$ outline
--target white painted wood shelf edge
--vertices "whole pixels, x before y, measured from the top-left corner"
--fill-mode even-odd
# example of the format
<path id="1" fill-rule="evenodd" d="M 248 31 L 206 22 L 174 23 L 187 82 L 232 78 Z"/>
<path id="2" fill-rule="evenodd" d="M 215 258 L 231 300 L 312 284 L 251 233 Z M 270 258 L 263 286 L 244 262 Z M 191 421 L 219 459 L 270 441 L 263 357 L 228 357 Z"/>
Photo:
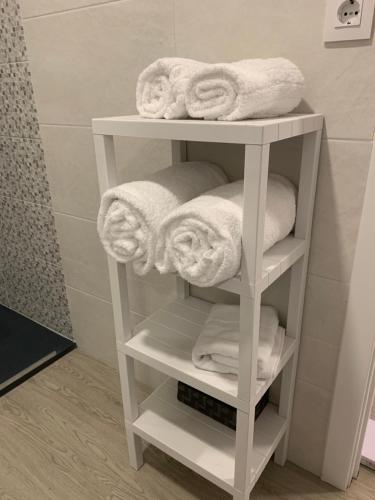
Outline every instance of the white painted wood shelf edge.
<path id="1" fill-rule="evenodd" d="M 235 451 L 236 432 L 182 403 L 177 400 L 177 384 L 175 380 L 168 379 L 151 394 L 140 406 L 140 415 L 133 423 L 127 422 L 127 426 L 143 439 L 157 447 L 226 491 L 232 495 L 234 491 Z M 287 423 L 286 419 L 278 415 L 277 407 L 269 403 L 255 423 L 251 468 L 251 484 L 247 485 L 249 491 L 253 487 L 281 439 L 285 433 Z"/>
<path id="2" fill-rule="evenodd" d="M 179 299 L 160 309 L 135 327 L 134 335 L 127 343 L 123 344 L 118 343 L 118 349 L 125 354 L 173 378 L 188 384 L 234 407 L 249 412 L 249 401 L 244 401 L 238 398 L 238 377 L 233 375 L 227 375 L 199 369 L 194 366 L 191 355 L 193 346 L 207 317 L 212 304 L 192 296 L 185 299 Z M 296 344 L 295 339 L 286 336 L 283 352 L 278 366 L 273 377 L 267 380 L 257 380 L 255 405 L 260 399 L 289 360 L 295 351 Z"/>
<path id="3" fill-rule="evenodd" d="M 163 139 L 205 142 L 215 142 L 245 144 L 266 144 L 315 131 L 322 128 L 323 117 L 319 114 L 289 114 L 282 117 L 265 119 L 256 119 L 231 122 L 211 120 L 199 120 L 195 119 L 175 120 L 156 119 L 144 118 L 138 115 L 98 118 L 92 120 L 93 134 Z"/>
<path id="4" fill-rule="evenodd" d="M 254 296 L 257 286 L 261 293 L 273 283 L 299 259 L 304 255 L 306 246 L 304 240 L 296 238 L 292 235 L 289 236 L 275 244 L 263 255 L 261 280 L 255 284 L 250 283 L 245 289 L 250 297 Z M 241 285 L 241 276 L 240 274 L 217 285 L 216 288 L 222 289 L 234 293 L 239 294 L 245 290 Z"/>

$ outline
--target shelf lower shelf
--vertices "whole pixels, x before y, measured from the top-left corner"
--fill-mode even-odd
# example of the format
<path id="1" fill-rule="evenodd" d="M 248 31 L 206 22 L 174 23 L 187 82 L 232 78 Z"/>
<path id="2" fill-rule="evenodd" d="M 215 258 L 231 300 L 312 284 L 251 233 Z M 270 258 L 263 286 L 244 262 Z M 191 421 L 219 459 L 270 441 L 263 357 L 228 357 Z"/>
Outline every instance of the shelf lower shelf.
<path id="1" fill-rule="evenodd" d="M 177 396 L 177 384 L 175 380 L 168 379 L 147 398 L 140 406 L 140 415 L 132 424 L 127 423 L 137 435 L 160 449 L 231 494 L 234 490 L 235 446 L 236 432 L 178 401 Z M 277 408 L 269 403 L 255 423 L 253 451 L 251 469 L 251 483 L 248 488 L 252 488 L 271 457 L 275 449 L 286 431 L 286 420 L 278 415 Z"/>
<path id="2" fill-rule="evenodd" d="M 305 251 L 305 241 L 290 235 L 273 246 L 266 252 L 264 253 L 262 265 L 262 276 L 259 285 L 261 293 L 274 282 L 304 255 Z M 217 285 L 215 287 L 237 294 L 241 294 L 241 275 L 236 276 Z M 250 296 L 254 296 L 255 290 L 254 285 L 250 285 L 248 292 Z"/>
<path id="3" fill-rule="evenodd" d="M 192 297 L 184 299 L 179 299 L 159 310 L 137 326 L 133 337 L 125 344 L 118 344 L 118 350 L 136 359 L 169 376 L 192 386 L 216 398 L 244 411 L 249 411 L 249 402 L 241 400 L 237 397 L 238 389 L 238 380 L 236 376 L 217 373 L 202 370 L 195 367 L 192 362 L 191 355 L 193 346 L 212 305 L 205 301 Z M 293 338 L 286 336 L 283 352 L 279 365 L 273 378 L 266 381 L 258 380 L 256 388 L 256 403 L 260 400 L 262 396 L 289 360 L 295 351 L 296 343 Z"/>

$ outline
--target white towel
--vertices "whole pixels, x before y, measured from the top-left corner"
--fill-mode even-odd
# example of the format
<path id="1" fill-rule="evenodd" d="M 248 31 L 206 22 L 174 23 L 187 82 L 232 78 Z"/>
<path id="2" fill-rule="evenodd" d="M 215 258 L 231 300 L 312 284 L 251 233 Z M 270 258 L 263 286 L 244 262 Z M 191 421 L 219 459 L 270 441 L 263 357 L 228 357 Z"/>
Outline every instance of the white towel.
<path id="1" fill-rule="evenodd" d="M 157 60 L 143 70 L 138 79 L 136 93 L 136 102 L 138 111 L 141 116 L 151 118 L 164 118 L 171 119 L 184 118 L 188 116 L 185 104 L 185 91 L 188 79 L 192 74 L 192 68 L 204 67 L 202 63 L 190 59 L 178 58 L 162 58 Z"/>
<path id="2" fill-rule="evenodd" d="M 177 271 L 184 279 L 195 285 L 205 287 L 213 286 L 236 275 L 240 269 L 243 201 L 243 181 L 238 181 L 217 188 L 194 199 L 178 208 L 167 216 L 160 227 L 156 253 L 156 266 L 161 273 Z M 293 228 L 296 214 L 296 192 L 294 186 L 288 179 L 276 174 L 270 174 L 268 181 L 264 236 L 264 252 L 274 244 L 288 235 Z"/>
<path id="3" fill-rule="evenodd" d="M 291 111 L 298 105 L 301 100 L 304 88 L 304 78 L 297 66 L 287 59 L 280 58 L 272 59 L 250 59 L 229 63 L 207 64 L 203 67 L 192 68 L 193 73 L 186 88 L 186 106 L 190 117 L 199 118 L 225 120 L 239 120 L 249 118 L 261 118 L 279 116 Z"/>
<path id="4" fill-rule="evenodd" d="M 234 374 L 238 374 L 239 358 L 240 306 L 216 304 L 212 308 L 192 351 L 192 359 L 195 366 L 203 370 Z M 279 324 L 278 314 L 275 308 L 271 306 L 261 306 L 257 363 L 257 379 L 268 379 L 274 375 L 283 350 L 285 331 Z"/>
<path id="5" fill-rule="evenodd" d="M 198 161 L 181 163 L 156 172 L 145 180 L 126 183 L 107 190 L 103 195 L 98 216 L 98 232 L 106 252 L 118 261 L 124 263 L 133 262 L 134 271 L 140 275 L 146 274 L 153 266 L 155 259 L 155 249 L 157 233 L 160 224 L 167 214 L 179 206 L 203 192 L 225 183 L 227 179 L 222 170 L 217 166 L 211 163 Z"/>

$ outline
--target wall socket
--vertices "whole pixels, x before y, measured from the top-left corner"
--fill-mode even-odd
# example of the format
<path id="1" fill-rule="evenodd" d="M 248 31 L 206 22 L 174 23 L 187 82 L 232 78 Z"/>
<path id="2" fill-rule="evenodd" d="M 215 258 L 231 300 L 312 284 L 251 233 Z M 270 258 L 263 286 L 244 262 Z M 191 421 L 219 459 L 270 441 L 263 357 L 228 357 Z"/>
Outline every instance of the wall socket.
<path id="1" fill-rule="evenodd" d="M 328 0 L 326 14 L 324 40 L 325 42 L 342 41 L 367 39 L 371 38 L 371 34 L 375 7 L 375 0 Z"/>
<path id="2" fill-rule="evenodd" d="M 334 28 L 343 28 L 355 26 L 360 26 L 361 22 L 363 4 L 363 0 L 345 0 L 339 6 L 337 12 L 337 22 Z"/>

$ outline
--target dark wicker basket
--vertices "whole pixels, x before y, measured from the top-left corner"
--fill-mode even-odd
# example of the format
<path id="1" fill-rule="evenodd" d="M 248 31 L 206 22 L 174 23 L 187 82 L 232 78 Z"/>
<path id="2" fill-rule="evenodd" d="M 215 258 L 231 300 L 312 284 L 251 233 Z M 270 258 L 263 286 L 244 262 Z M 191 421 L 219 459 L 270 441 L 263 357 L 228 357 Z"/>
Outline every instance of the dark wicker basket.
<path id="1" fill-rule="evenodd" d="M 235 408 L 194 388 L 179 381 L 178 386 L 177 398 L 181 402 L 206 415 L 234 430 L 236 429 L 236 418 L 237 412 Z M 267 391 L 255 407 L 255 420 L 259 417 L 269 400 L 269 391 Z"/>

